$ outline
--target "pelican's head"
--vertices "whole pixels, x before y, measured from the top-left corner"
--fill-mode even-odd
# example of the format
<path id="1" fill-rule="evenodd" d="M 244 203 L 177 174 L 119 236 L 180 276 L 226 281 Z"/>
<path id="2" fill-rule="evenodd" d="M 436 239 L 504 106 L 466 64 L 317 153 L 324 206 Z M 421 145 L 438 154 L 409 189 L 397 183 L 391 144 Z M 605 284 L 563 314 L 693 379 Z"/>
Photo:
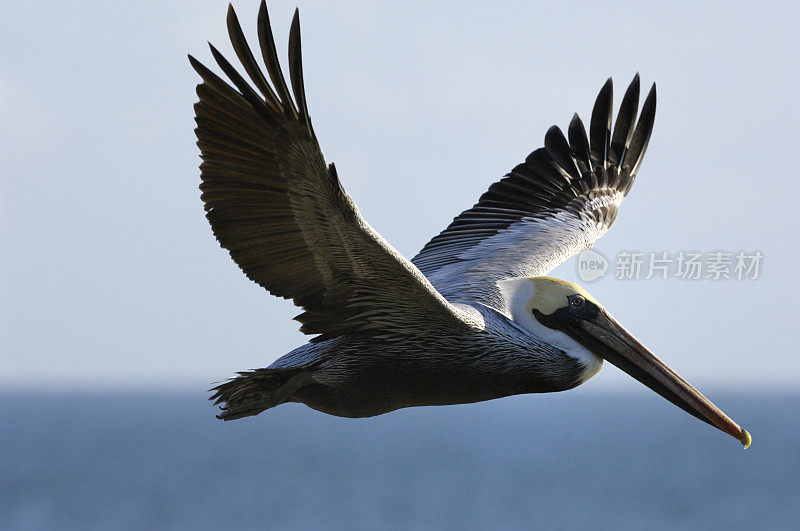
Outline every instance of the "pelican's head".
<path id="1" fill-rule="evenodd" d="M 617 322 L 596 299 L 576 284 L 552 277 L 504 279 L 498 283 L 514 321 L 534 335 L 579 360 L 585 366 L 579 383 L 588 380 L 601 369 L 603 359 L 608 361 L 689 413 L 740 440 L 746 448 L 750 443 L 750 435 L 727 416 L 698 391 L 660 360 Z"/>

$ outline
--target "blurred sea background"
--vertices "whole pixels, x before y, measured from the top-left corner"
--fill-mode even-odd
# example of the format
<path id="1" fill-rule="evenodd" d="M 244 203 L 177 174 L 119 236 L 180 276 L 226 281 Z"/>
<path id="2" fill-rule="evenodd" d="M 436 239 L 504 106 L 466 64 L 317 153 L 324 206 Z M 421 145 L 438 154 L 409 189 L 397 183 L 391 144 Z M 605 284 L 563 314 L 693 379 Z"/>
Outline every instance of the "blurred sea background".
<path id="1" fill-rule="evenodd" d="M 257 417 L 228 423 L 216 420 L 203 394 L 5 393 L 0 414 L 0 526 L 4 529 L 317 529 L 565 529 L 796 529 L 800 518 L 800 434 L 798 394 L 747 394 L 711 393 L 711 398 L 753 433 L 753 446 L 744 452 L 737 441 L 691 417 L 653 393 L 574 392 L 520 397 L 464 406 L 412 408 L 369 419 L 345 419 L 327 416 L 297 404 L 283 405 Z"/>

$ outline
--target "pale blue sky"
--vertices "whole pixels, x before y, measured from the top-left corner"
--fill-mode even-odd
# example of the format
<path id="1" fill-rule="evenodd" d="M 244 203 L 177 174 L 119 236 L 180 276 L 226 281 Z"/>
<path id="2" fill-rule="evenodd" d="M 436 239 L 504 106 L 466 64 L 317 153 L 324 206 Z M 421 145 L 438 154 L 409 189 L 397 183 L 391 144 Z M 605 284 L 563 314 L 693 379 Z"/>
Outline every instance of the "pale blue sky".
<path id="1" fill-rule="evenodd" d="M 612 258 L 619 250 L 760 250 L 766 256 L 759 281 L 599 281 L 585 285 L 618 319 L 697 387 L 790 387 L 800 379 L 797 327 L 797 141 L 800 136 L 798 6 L 794 3 L 603 3 L 467 2 L 294 2 L 272 0 L 269 7 L 282 59 L 293 9 L 300 3 L 308 100 L 318 138 L 366 219 L 403 253 L 410 256 L 496 180 L 538 146 L 551 123 L 565 127 L 575 110 L 587 120 L 595 95 L 609 74 L 616 80 L 616 102 L 637 70 L 645 86 L 657 81 L 659 98 L 655 130 L 642 169 L 613 229 L 595 247 Z M 249 282 L 212 238 L 199 198 L 198 152 L 194 144 L 192 107 L 197 79 L 185 58 L 188 51 L 210 66 L 207 39 L 233 58 L 225 33 L 225 2 L 9 2 L 0 21 L 0 223 L 0 295 L 1 387 L 203 387 L 238 370 L 264 366 L 305 340 L 291 319 L 299 310 Z M 641 385 L 608 365 L 587 387 L 635 388 Z M 254 40 L 257 1 L 235 2 L 245 32 Z M 577 281 L 574 260 L 555 272 Z"/>

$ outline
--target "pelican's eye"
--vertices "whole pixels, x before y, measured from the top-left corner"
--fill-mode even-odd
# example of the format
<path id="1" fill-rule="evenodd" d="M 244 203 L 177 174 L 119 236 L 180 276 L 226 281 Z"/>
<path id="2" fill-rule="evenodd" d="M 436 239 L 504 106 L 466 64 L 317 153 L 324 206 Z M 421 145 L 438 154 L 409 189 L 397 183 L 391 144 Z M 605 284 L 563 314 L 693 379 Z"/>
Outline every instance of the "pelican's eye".
<path id="1" fill-rule="evenodd" d="M 571 298 L 569 302 L 571 307 L 576 308 L 580 308 L 584 306 L 586 301 L 584 297 L 580 295 L 576 295 Z"/>

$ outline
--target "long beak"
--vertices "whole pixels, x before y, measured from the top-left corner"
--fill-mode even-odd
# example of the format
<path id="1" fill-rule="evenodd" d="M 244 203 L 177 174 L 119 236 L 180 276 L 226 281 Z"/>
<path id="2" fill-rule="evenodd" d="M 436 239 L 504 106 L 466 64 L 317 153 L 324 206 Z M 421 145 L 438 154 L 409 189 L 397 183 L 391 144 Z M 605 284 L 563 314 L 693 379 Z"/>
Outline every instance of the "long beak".
<path id="1" fill-rule="evenodd" d="M 698 391 L 651 352 L 603 309 L 591 320 L 581 320 L 578 325 L 582 331 L 598 341 L 606 348 L 601 348 L 598 354 L 605 359 L 687 412 L 736 438 L 747 448 L 751 442 L 751 436 Z"/>

